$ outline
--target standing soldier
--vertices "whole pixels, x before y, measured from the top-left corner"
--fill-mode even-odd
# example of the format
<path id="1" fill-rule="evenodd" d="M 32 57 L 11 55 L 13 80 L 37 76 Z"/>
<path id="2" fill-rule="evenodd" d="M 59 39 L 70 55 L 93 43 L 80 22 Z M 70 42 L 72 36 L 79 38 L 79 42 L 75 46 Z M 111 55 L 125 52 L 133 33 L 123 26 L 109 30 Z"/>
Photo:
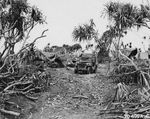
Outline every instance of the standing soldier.
<path id="1" fill-rule="evenodd" d="M 132 48 L 132 42 L 129 43 L 129 48 Z"/>
<path id="2" fill-rule="evenodd" d="M 148 59 L 150 59 L 150 47 L 149 45 L 148 52 Z"/>
<path id="3" fill-rule="evenodd" d="M 149 44 L 148 52 L 148 56 L 149 68 L 150 66 L 150 46 Z"/>
<path id="4" fill-rule="evenodd" d="M 139 48 L 138 53 L 138 59 L 140 59 L 141 49 L 142 48 Z"/>

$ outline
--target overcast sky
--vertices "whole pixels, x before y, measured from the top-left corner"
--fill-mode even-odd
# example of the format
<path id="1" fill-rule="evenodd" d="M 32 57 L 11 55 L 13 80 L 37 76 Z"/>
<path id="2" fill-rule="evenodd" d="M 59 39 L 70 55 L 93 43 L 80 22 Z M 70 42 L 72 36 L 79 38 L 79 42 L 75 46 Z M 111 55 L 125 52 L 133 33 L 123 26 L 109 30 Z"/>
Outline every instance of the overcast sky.
<path id="1" fill-rule="evenodd" d="M 106 27 L 108 23 L 108 19 L 100 17 L 105 4 L 111 0 L 29 0 L 28 2 L 42 10 L 42 11 L 47 18 L 47 23 L 49 24 L 42 26 L 38 27 L 33 31 L 32 32 L 32 36 L 33 38 L 39 35 L 41 31 L 48 28 L 49 30 L 47 33 L 47 37 L 38 41 L 37 43 L 37 47 L 41 49 L 48 43 L 52 45 L 56 45 L 60 46 L 64 44 L 74 44 L 72 36 L 72 32 L 75 26 L 78 26 L 79 24 L 86 23 L 92 18 L 93 18 L 99 32 L 101 35 L 106 29 Z M 143 50 L 142 39 L 144 35 L 148 36 L 148 31 L 143 29 L 139 31 L 133 30 L 134 31 L 128 33 L 128 35 L 124 37 L 123 41 L 128 42 L 133 41 L 135 47 L 142 47 Z M 144 3 L 146 3 L 146 0 L 128 0 L 129 3 L 130 2 L 134 4 L 138 5 L 143 2 Z M 145 49 L 147 46 L 148 40 L 144 40 Z M 127 1 L 127 0 L 121 0 L 119 1 L 123 1 L 127 2 Z"/>

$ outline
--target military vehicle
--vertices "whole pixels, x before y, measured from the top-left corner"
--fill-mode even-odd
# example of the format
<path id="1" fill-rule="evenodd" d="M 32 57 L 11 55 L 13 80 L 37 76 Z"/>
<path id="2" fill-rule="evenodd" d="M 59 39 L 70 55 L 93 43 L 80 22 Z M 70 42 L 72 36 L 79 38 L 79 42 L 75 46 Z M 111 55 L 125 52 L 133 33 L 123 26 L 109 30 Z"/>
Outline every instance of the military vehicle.
<path id="1" fill-rule="evenodd" d="M 74 69 L 74 73 L 78 74 L 79 73 L 85 73 L 89 74 L 96 73 L 97 68 L 96 57 L 94 54 L 83 54 L 79 59 L 79 61 L 77 61 Z"/>

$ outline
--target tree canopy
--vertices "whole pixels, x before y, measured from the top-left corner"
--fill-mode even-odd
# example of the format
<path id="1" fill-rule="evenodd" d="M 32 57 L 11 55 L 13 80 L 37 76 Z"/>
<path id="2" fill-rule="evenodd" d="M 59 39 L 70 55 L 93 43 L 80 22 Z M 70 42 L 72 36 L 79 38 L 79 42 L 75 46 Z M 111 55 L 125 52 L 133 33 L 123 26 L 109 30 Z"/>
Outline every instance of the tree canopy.
<path id="1" fill-rule="evenodd" d="M 0 6 L 0 16 L 1 14 L 0 21 L 0 38 L 3 39 L 4 39 L 4 48 L 1 54 L 1 58 L 4 54 L 14 53 L 14 48 L 17 43 L 21 41 L 25 42 L 23 44 L 24 47 L 26 41 L 29 37 L 29 35 L 32 29 L 38 24 L 44 23 L 46 21 L 43 19 L 43 15 L 38 8 L 30 6 L 27 2 L 27 0 L 2 0 Z M 3 43 L 2 40 L 0 40 L 1 43 Z"/>
<path id="2" fill-rule="evenodd" d="M 91 19 L 89 24 L 85 23 L 87 24 L 78 25 L 80 26 L 75 27 L 72 33 L 73 37 L 74 40 L 77 41 L 81 42 L 82 41 L 92 40 L 94 37 L 94 40 L 97 36 L 97 31 L 95 29 L 95 22 L 94 24 L 93 19 Z"/>
<path id="3" fill-rule="evenodd" d="M 148 24 L 149 21 L 150 23 L 150 6 L 146 5 L 140 5 L 139 7 L 134 5 L 130 3 L 113 2 L 112 1 L 110 2 L 105 5 L 105 10 L 104 8 L 105 13 L 108 17 L 109 21 L 113 22 L 112 23 L 112 26 L 116 33 L 117 33 L 116 36 L 119 35 L 123 34 L 126 30 L 136 27 L 138 28 L 143 27 L 145 27 L 150 28 Z"/>
<path id="4" fill-rule="evenodd" d="M 140 6 L 136 6 L 130 3 L 115 2 L 109 1 L 105 6 L 104 12 L 102 13 L 107 16 L 110 23 L 108 27 L 109 29 L 105 32 L 104 33 L 101 39 L 107 39 L 103 41 L 107 41 L 106 45 L 108 43 L 112 43 L 112 40 L 117 50 L 117 52 L 120 48 L 121 43 L 120 41 L 122 37 L 128 33 L 128 29 L 129 30 L 133 28 L 137 28 L 137 30 L 142 27 L 146 27 L 146 28 L 150 29 L 149 23 L 150 21 L 150 6 L 146 5 L 142 5 L 142 3 Z M 113 39 L 117 39 L 115 41 L 115 43 Z M 109 35 L 106 35 L 107 34 Z M 118 55 L 117 56 L 118 58 Z"/>

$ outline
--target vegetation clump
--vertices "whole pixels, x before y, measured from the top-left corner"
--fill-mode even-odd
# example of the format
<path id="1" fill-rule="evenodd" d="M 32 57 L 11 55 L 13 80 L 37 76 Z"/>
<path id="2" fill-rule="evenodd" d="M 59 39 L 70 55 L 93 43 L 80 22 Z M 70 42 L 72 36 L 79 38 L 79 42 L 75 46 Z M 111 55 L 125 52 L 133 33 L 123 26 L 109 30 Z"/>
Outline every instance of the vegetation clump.
<path id="1" fill-rule="evenodd" d="M 3 48 L 0 54 L 0 113 L 8 118 L 21 118 L 21 115 L 26 113 L 22 110 L 25 110 L 25 105 L 29 102 L 24 100 L 28 100 L 34 102 L 38 99 L 39 94 L 44 91 L 46 91 L 46 89 L 49 85 L 51 80 L 50 74 L 45 72 L 44 67 L 44 61 L 41 57 L 40 51 L 35 48 L 35 42 L 39 39 L 45 37 L 46 37 L 45 32 L 48 30 L 44 30 L 41 35 L 33 40 L 34 41 L 26 45 L 26 41 L 29 39 L 30 33 L 34 28 L 36 25 L 45 23 L 44 17 L 40 10 L 39 9 L 31 6 L 30 7 L 26 0 L 2 0 L 0 3 L 0 16 L 1 14 L 0 23 L 0 41 L 2 45 L 3 43 Z M 16 46 L 19 42 L 23 46 L 18 50 L 20 51 L 15 51 Z"/>

